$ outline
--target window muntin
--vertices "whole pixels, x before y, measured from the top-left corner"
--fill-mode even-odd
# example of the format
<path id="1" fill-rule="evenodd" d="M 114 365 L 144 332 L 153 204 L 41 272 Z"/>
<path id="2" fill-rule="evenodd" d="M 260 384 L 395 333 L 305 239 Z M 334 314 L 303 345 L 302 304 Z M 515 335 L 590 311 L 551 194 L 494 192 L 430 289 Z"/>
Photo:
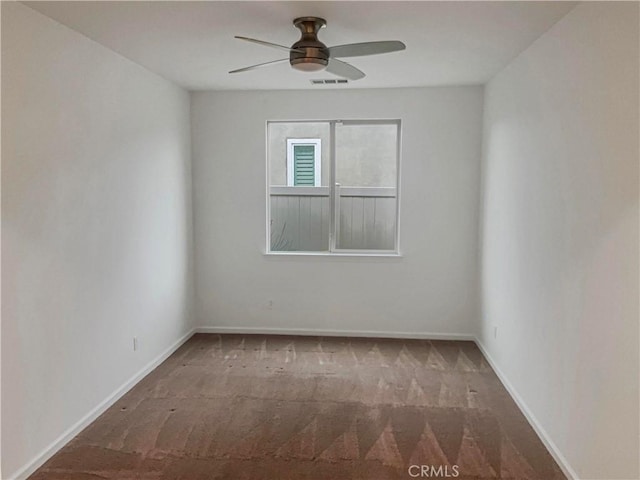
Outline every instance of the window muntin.
<path id="1" fill-rule="evenodd" d="M 267 122 L 268 173 L 268 252 L 379 253 L 397 253 L 398 223 L 399 120 L 377 120 L 373 121 Z M 297 176 L 295 148 L 298 144 L 307 148 L 303 175 Z M 310 167 L 311 146 L 314 154 L 313 176 Z"/>

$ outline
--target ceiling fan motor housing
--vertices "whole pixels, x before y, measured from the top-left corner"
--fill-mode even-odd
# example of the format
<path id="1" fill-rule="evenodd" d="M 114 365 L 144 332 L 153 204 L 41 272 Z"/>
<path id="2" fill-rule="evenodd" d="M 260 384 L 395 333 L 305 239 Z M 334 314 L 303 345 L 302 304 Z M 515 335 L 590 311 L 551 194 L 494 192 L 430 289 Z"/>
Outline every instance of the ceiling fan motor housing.
<path id="1" fill-rule="evenodd" d="M 324 69 L 327 66 L 329 58 L 329 50 L 323 43 L 318 40 L 317 36 L 319 29 L 326 26 L 326 20 L 316 17 L 301 17 L 296 19 L 292 22 L 302 33 L 301 39 L 292 45 L 289 60 L 292 67 L 298 70 L 310 72 Z"/>

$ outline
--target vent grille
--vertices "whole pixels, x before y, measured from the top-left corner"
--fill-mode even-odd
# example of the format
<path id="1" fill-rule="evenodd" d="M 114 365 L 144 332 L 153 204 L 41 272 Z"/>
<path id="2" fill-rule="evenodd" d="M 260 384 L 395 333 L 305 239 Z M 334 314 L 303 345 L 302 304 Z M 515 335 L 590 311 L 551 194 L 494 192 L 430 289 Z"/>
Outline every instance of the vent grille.
<path id="1" fill-rule="evenodd" d="M 310 80 L 312 84 L 317 85 L 328 85 L 343 84 L 347 84 L 349 80 L 345 79 L 313 79 L 311 80 Z"/>

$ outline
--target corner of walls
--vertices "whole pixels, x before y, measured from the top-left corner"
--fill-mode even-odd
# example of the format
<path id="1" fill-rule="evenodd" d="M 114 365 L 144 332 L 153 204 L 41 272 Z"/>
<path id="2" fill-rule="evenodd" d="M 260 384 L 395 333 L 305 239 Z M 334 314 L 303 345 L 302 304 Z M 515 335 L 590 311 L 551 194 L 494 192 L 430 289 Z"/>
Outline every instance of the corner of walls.
<path id="1" fill-rule="evenodd" d="M 2 276 L 0 273 L 0 478 L 3 478 L 2 455 L 2 333 L 2 293 Z M 1 225 L 0 228 L 0 272 L 1 270 L 2 244 Z M 1 39 L 2 23 L 2 2 L 0 2 L 0 37 Z M 0 181 L 0 219 L 1 221 L 2 201 L 2 186 Z M 0 60 L 0 92 L 2 91 L 2 63 Z M 0 179 L 2 176 L 2 155 L 0 154 Z M 0 153 L 2 151 L 2 135 L 0 134 Z M 2 116 L 0 115 L 0 133 L 2 131 Z M 0 93 L 0 111 L 2 102 Z"/>
<path id="2" fill-rule="evenodd" d="M 192 90 L 187 92 L 189 99 L 189 119 L 190 131 L 189 135 L 190 143 L 190 169 L 191 175 L 190 184 L 191 198 L 190 211 L 191 215 L 192 251 L 192 275 L 193 285 L 191 299 L 191 325 L 196 333 L 199 327 L 203 325 L 200 317 L 199 308 L 199 288 L 200 282 L 198 281 L 199 265 L 199 242 L 196 241 L 199 224 L 198 223 L 198 202 L 196 202 L 196 188 L 198 172 L 198 166 L 196 160 L 199 153 L 198 146 L 195 140 L 197 133 L 198 124 L 195 120 L 195 115 L 194 111 L 196 107 L 195 97 L 199 96 L 201 92 Z"/>
<path id="3" fill-rule="evenodd" d="M 154 370 L 181 346 L 195 333 L 197 329 L 191 329 L 185 334 L 136 372 L 123 383 L 112 391 L 99 403 L 35 455 L 19 469 L 9 476 L 3 477 L 12 480 L 25 480 L 83 430 L 93 422 L 146 376 Z"/>
<path id="4" fill-rule="evenodd" d="M 476 241 L 476 269 L 475 273 L 476 291 L 475 305 L 476 315 L 475 320 L 471 329 L 476 343 L 479 343 L 481 336 L 483 319 L 482 302 L 482 280 L 483 258 L 482 254 L 483 250 L 484 215 L 485 179 L 485 131 L 487 127 L 486 108 L 486 99 L 487 83 L 482 86 L 482 97 L 481 136 L 479 148 L 479 160 L 478 183 L 477 202 L 476 206 L 477 210 Z"/>
<path id="5" fill-rule="evenodd" d="M 536 417 L 525 400 L 519 393 L 507 376 L 493 358 L 483 343 L 479 336 L 474 339 L 476 344 L 491 367 L 497 376 L 540 439 L 552 456 L 562 471 L 569 480 L 577 480 L 580 478 L 567 459 L 540 422 Z"/>

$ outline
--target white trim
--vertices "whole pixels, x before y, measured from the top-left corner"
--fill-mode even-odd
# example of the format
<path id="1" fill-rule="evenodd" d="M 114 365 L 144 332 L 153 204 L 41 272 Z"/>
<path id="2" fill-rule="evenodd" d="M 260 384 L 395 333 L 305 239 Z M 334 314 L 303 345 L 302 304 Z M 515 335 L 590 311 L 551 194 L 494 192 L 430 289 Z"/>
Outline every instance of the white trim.
<path id="1" fill-rule="evenodd" d="M 334 201 L 333 212 L 333 241 L 330 242 L 330 252 L 335 253 L 338 248 L 338 242 L 340 238 L 341 234 L 341 184 L 337 182 L 334 182 L 334 188 L 332 196 Z M 332 170 L 335 171 L 336 169 L 336 165 L 334 161 L 332 164 Z"/>
<path id="2" fill-rule="evenodd" d="M 338 123 L 349 126 L 350 125 L 388 125 L 393 123 L 397 123 L 400 119 L 393 119 L 382 118 L 378 119 L 346 119 L 336 120 L 336 123 Z"/>
<path id="3" fill-rule="evenodd" d="M 171 345 L 123 384 L 115 390 L 77 422 L 69 428 L 43 450 L 35 456 L 25 465 L 6 479 L 14 480 L 24 480 L 32 474 L 79 433 L 90 424 L 115 403 L 141 380 L 170 356 L 195 333 L 197 329 L 192 329 L 187 333 Z"/>
<path id="4" fill-rule="evenodd" d="M 388 250 L 336 250 L 332 251 L 267 251 L 263 252 L 263 256 L 278 256 L 282 257 L 299 256 L 324 257 L 363 257 L 396 258 L 403 258 L 403 255 L 399 252 Z"/>
<path id="5" fill-rule="evenodd" d="M 341 186 L 340 191 L 340 197 L 389 197 L 396 198 L 396 187 L 357 187 Z"/>
<path id="6" fill-rule="evenodd" d="M 208 326 L 200 326 L 195 329 L 197 333 L 240 334 L 262 334 L 285 335 L 308 336 L 335 336 L 352 337 L 375 338 L 395 338 L 418 339 L 449 340 L 453 340 L 476 341 L 473 335 L 450 333 L 416 332 L 365 331 L 322 329 L 310 329 L 266 327 L 267 328 L 245 327 L 230 327 Z"/>
<path id="7" fill-rule="evenodd" d="M 402 148 L 402 119 L 397 119 L 397 134 L 396 157 L 396 211 L 395 234 L 395 248 L 399 253 L 400 249 L 400 232 L 401 210 L 400 212 L 401 204 L 400 194 L 402 177 L 401 174 L 401 167 L 403 162 L 401 162 Z"/>
<path id="8" fill-rule="evenodd" d="M 337 256 L 343 255 L 356 256 L 400 256 L 400 254 L 394 250 L 375 250 L 353 249 L 343 249 L 337 248 L 330 253 Z"/>
<path id="9" fill-rule="evenodd" d="M 332 120 L 329 124 L 330 131 L 329 138 L 330 153 L 329 158 L 329 171 L 330 177 L 329 182 L 330 188 L 329 211 L 330 218 L 329 245 L 329 251 L 331 252 L 335 251 L 336 245 L 338 240 L 339 218 L 336 220 L 336 211 L 339 200 L 336 196 L 336 188 L 339 186 L 336 182 L 336 122 Z"/>
<path id="10" fill-rule="evenodd" d="M 296 138 L 287 138 L 287 185 L 293 187 L 294 186 L 294 147 L 299 145 L 308 146 L 310 145 L 314 147 L 314 187 L 321 187 L 321 139 L 317 138 L 304 138 L 300 139 Z"/>
<path id="11" fill-rule="evenodd" d="M 568 461 L 529 408 L 508 378 L 501 370 L 478 338 L 476 336 L 475 342 L 485 358 L 498 377 L 501 382 L 542 442 L 557 463 L 564 474 L 570 480 L 577 480 L 579 477 Z"/>
<path id="12" fill-rule="evenodd" d="M 275 196 L 317 196 L 328 197 L 330 194 L 330 187 L 326 186 L 315 187 L 307 186 L 270 186 L 270 195 Z"/>
<path id="13" fill-rule="evenodd" d="M 321 196 L 326 197 L 330 196 L 330 186 L 270 186 L 269 191 L 271 196 Z M 340 186 L 340 197 L 366 197 L 389 198 L 396 198 L 396 187 L 358 187 Z"/>

